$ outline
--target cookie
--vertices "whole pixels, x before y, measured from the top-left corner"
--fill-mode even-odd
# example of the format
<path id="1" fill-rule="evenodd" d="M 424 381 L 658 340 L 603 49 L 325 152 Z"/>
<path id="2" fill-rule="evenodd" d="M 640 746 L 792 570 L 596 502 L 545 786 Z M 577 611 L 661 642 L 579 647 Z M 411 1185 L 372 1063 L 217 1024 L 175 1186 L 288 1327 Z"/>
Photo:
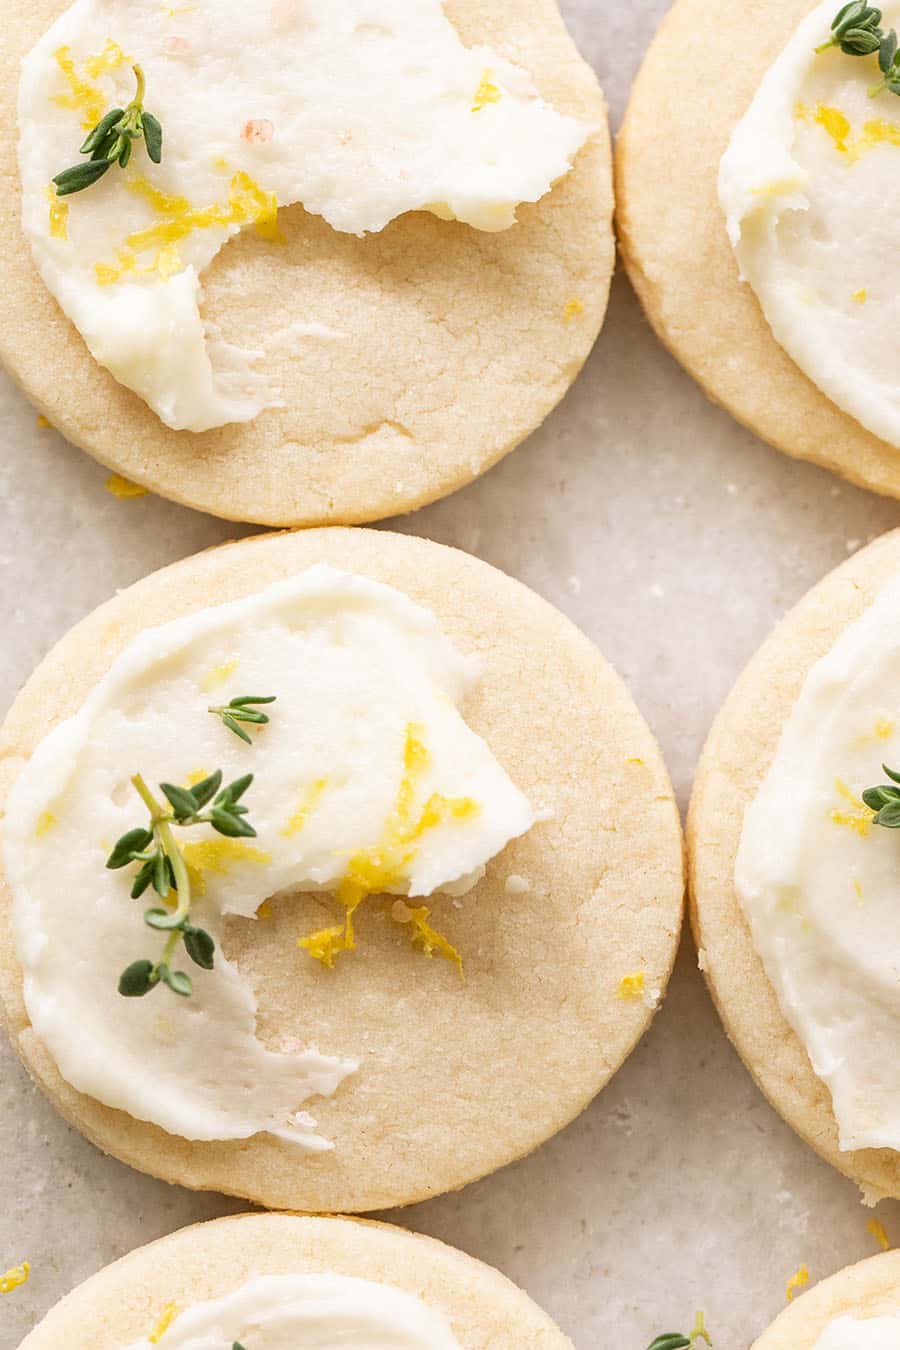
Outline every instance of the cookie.
<path id="1" fill-rule="evenodd" d="M 644 1032 L 666 984 L 678 941 L 682 900 L 681 826 L 659 750 L 626 691 L 591 643 L 544 600 L 480 561 L 424 540 L 381 532 L 336 529 L 252 538 L 205 553 L 150 576 L 97 610 L 64 638 L 27 684 L 6 720 L 0 752 L 0 787 L 4 795 L 50 727 L 75 712 L 117 655 L 144 627 L 248 594 L 321 561 L 390 584 L 432 610 L 450 639 L 480 662 L 482 675 L 462 714 L 544 818 L 492 862 L 479 886 L 456 907 L 449 898 L 435 903 L 435 920 L 465 961 L 465 984 L 450 963 L 421 960 L 372 914 L 358 916 L 359 950 L 336 970 L 323 970 L 296 949 L 298 936 L 321 924 L 321 907 L 312 896 L 280 897 L 265 925 L 240 925 L 229 936 L 229 958 L 253 971 L 262 1039 L 300 1033 L 330 1054 L 364 1059 L 358 1073 L 331 1098 L 315 1102 L 316 1120 L 335 1149 L 310 1156 L 268 1133 L 244 1141 L 191 1143 L 80 1095 L 67 1084 L 29 1025 L 8 919 L 10 894 L 3 888 L 0 927 L 0 989 L 12 1040 L 29 1070 L 67 1119 L 108 1153 L 174 1183 L 236 1194 L 274 1208 L 357 1212 L 412 1202 L 462 1185 L 526 1153 L 572 1119 L 611 1077 Z"/>
<path id="2" fill-rule="evenodd" d="M 659 337 L 709 395 L 754 432 L 788 454 L 824 466 L 851 481 L 887 495 L 900 496 L 900 455 L 832 403 L 805 375 L 778 344 L 749 285 L 742 284 L 717 194 L 718 166 L 735 127 L 747 109 L 763 77 L 804 17 L 815 7 L 814 0 L 762 0 L 751 7 L 736 0 L 725 0 L 712 24 L 701 0 L 677 0 L 657 35 L 637 79 L 616 150 L 617 220 L 620 244 L 628 274 Z"/>
<path id="3" fill-rule="evenodd" d="M 840 635 L 869 608 L 887 578 L 900 568 L 900 531 L 877 540 L 831 573 L 809 593 L 772 633 L 740 678 L 713 726 L 699 765 L 688 818 L 689 878 L 692 923 L 706 981 L 731 1041 L 772 1106 L 826 1160 L 860 1184 L 869 1200 L 900 1195 L 900 1152 L 871 1148 L 841 1151 L 829 1090 L 814 1072 L 804 1046 L 787 1021 L 754 943 L 735 885 L 735 866 L 745 815 L 775 757 L 781 733 L 812 667 L 833 648 Z"/>
<path id="4" fill-rule="evenodd" d="M 233 343 L 265 352 L 267 377 L 281 390 L 286 406 L 202 435 L 172 431 L 96 363 L 48 293 L 33 264 L 22 235 L 14 137 L 7 140 L 3 168 L 10 185 L 0 212 L 0 242 L 8 261 L 0 307 L 0 358 L 36 406 L 63 435 L 126 478 L 186 505 L 231 519 L 281 525 L 353 524 L 409 511 L 472 482 L 537 427 L 563 396 L 584 363 L 602 323 L 613 263 L 611 166 L 604 101 L 593 73 L 578 55 L 552 0 L 448 0 L 447 13 L 467 45 L 486 44 L 528 69 L 548 102 L 599 127 L 569 173 L 538 205 L 521 207 L 517 226 L 491 235 L 423 213 L 407 213 L 379 234 L 362 238 L 338 232 L 297 206 L 278 213 L 283 244 L 247 231 L 230 242 L 204 276 L 205 314 Z M 41 0 L 10 14 L 0 45 L 3 119 L 13 127 L 20 60 L 66 7 L 64 0 Z"/>
<path id="5" fill-rule="evenodd" d="M 170 1314 L 225 1297 L 257 1277 L 334 1275 L 371 1282 L 407 1293 L 447 1324 L 462 1350 L 516 1350 L 525 1345 L 541 1346 L 541 1350 L 571 1350 L 571 1343 L 530 1299 L 497 1271 L 436 1240 L 386 1225 L 349 1219 L 247 1214 L 192 1226 L 137 1250 L 96 1274 L 63 1299 L 23 1341 L 19 1350 L 55 1350 L 62 1345 L 90 1345 L 93 1350 L 121 1350 L 154 1334 Z"/>

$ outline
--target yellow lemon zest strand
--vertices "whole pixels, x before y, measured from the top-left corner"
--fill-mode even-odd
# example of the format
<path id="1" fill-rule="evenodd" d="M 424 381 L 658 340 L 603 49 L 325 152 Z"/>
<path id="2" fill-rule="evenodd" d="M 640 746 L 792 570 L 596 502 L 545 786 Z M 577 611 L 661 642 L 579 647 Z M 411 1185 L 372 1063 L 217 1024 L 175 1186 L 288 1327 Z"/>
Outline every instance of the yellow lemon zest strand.
<path id="1" fill-rule="evenodd" d="M 239 664 L 238 658 L 213 668 L 205 674 L 201 681 L 201 689 L 208 694 L 225 683 L 237 669 Z"/>
<path id="2" fill-rule="evenodd" d="M 126 500 L 139 498 L 148 495 L 148 489 L 136 484 L 116 473 L 106 479 L 104 486 L 106 491 L 119 500 Z"/>
<path id="3" fill-rule="evenodd" d="M 875 813 L 858 797 L 854 794 L 843 780 L 837 779 L 835 785 L 836 792 L 853 808 L 849 811 L 843 811 L 836 808 L 830 811 L 829 817 L 834 824 L 850 829 L 864 838 L 870 835 L 873 820 Z"/>
<path id="4" fill-rule="evenodd" d="M 479 112 L 488 105 L 498 103 L 502 97 L 502 91 L 492 82 L 492 73 L 491 69 L 486 69 L 483 74 L 479 85 L 474 96 L 471 112 Z"/>
<path id="5" fill-rule="evenodd" d="M 263 866 L 272 860 L 270 854 L 241 840 L 223 838 L 184 844 L 182 851 L 189 873 L 192 886 L 201 898 L 206 892 L 206 878 L 207 874 L 226 875 L 234 865 L 244 861 Z"/>
<path id="6" fill-rule="evenodd" d="M 623 1001 L 634 1001 L 642 998 L 645 990 L 645 974 L 642 970 L 623 977 L 618 986 L 617 997 Z"/>
<path id="7" fill-rule="evenodd" d="M 83 129 L 90 130 L 103 118 L 107 109 L 107 101 L 102 91 L 85 76 L 79 75 L 70 47 L 66 45 L 59 48 L 54 54 L 57 63 L 69 86 L 69 93 L 54 96 L 52 101 L 58 106 L 82 112 L 81 120 Z"/>
<path id="8" fill-rule="evenodd" d="M 584 313 L 584 304 L 576 297 L 572 297 L 567 303 L 564 309 L 564 322 L 569 323 L 578 316 Z"/>
<path id="9" fill-rule="evenodd" d="M 39 838 L 43 837 L 53 829 L 59 823 L 57 818 L 51 811 L 44 811 L 39 817 L 36 828 L 36 836 Z"/>
<path id="10" fill-rule="evenodd" d="M 871 1218 L 867 1223 L 867 1230 L 875 1239 L 883 1251 L 890 1251 L 891 1244 L 884 1226 L 882 1222 L 875 1218 Z"/>
<path id="11" fill-rule="evenodd" d="M 462 977 L 464 970 L 462 958 L 458 950 L 440 933 L 430 926 L 428 920 L 432 912 L 426 907 L 411 908 L 404 905 L 398 914 L 396 906 L 391 907 L 390 914 L 394 923 L 403 926 L 410 926 L 410 937 L 412 946 L 430 959 L 437 955 L 455 965 Z"/>
<path id="12" fill-rule="evenodd" d="M 190 772 L 186 777 L 186 783 L 188 787 L 192 787 L 203 781 L 210 776 L 207 770 L 203 769 L 197 769 Z"/>
<path id="13" fill-rule="evenodd" d="M 862 886 L 859 878 L 855 879 L 853 884 L 854 888 L 854 892 L 858 903 L 862 904 L 864 899 L 863 895 Z"/>
<path id="14" fill-rule="evenodd" d="M 875 736 L 881 740 L 887 740 L 891 738 L 894 733 L 896 724 L 892 720 L 884 718 L 879 718 L 875 726 Z"/>
<path id="15" fill-rule="evenodd" d="M 319 779 L 313 782 L 301 797 L 299 805 L 281 832 L 282 837 L 290 839 L 296 836 L 304 827 L 309 817 L 319 802 L 327 787 L 327 779 Z"/>
<path id="16" fill-rule="evenodd" d="M 55 186 L 51 183 L 45 190 L 45 194 L 49 203 L 49 233 L 52 238 L 68 240 L 69 203 L 58 198 Z"/>
<path id="17" fill-rule="evenodd" d="M 39 429 L 50 429 L 52 424 L 50 422 L 44 415 L 38 415 L 36 422 Z"/>
<path id="18" fill-rule="evenodd" d="M 851 298 L 856 302 L 860 304 L 865 304 L 868 298 L 868 293 L 866 288 L 861 288 L 853 293 Z"/>
<path id="19" fill-rule="evenodd" d="M 807 1265 L 804 1262 L 795 1273 L 788 1281 L 786 1287 L 786 1297 L 788 1302 L 792 1301 L 796 1292 L 800 1289 L 804 1287 L 809 1283 L 810 1275 Z"/>
<path id="20" fill-rule="evenodd" d="M 105 74 L 112 73 L 130 60 L 117 42 L 108 39 L 101 53 L 88 58 L 85 63 L 85 71 L 90 79 L 96 80 Z"/>
<path id="21" fill-rule="evenodd" d="M 0 1294 L 8 1294 L 26 1283 L 30 1275 L 31 1268 L 29 1261 L 24 1261 L 20 1265 L 13 1267 L 0 1276 Z"/>
<path id="22" fill-rule="evenodd" d="M 839 153 L 846 154 L 850 153 L 847 141 L 851 131 L 851 125 L 848 119 L 839 109 L 821 104 L 817 107 L 814 119 L 815 123 L 823 128 L 830 137 Z"/>
<path id="23" fill-rule="evenodd" d="M 149 1335 L 148 1340 L 151 1344 L 157 1344 L 165 1333 L 175 1320 L 178 1315 L 178 1306 L 174 1302 L 168 1304 L 164 1310 L 152 1333 Z"/>
<path id="24" fill-rule="evenodd" d="M 246 172 L 240 171 L 231 178 L 228 205 L 216 204 L 201 208 L 195 207 L 183 196 L 166 193 L 137 173 L 126 180 L 126 189 L 144 200 L 162 218 L 157 223 L 129 235 L 115 265 L 100 263 L 94 268 L 100 285 L 113 285 L 129 272 L 138 271 L 145 275 L 155 273 L 166 279 L 184 269 L 177 245 L 197 230 L 252 225 L 259 234 L 270 240 L 281 240 L 276 194 L 265 192 Z M 137 256 L 154 250 L 157 254 L 149 267 L 137 269 Z"/>
<path id="25" fill-rule="evenodd" d="M 462 820 L 478 814 L 481 808 L 472 798 L 449 799 L 439 794 L 431 795 L 418 817 L 414 812 L 416 795 L 422 778 L 430 762 L 430 755 L 423 740 L 424 728 L 411 722 L 406 729 L 403 772 L 394 807 L 386 823 L 382 840 L 373 848 L 360 851 L 351 858 L 346 873 L 337 890 L 337 900 L 345 909 L 344 926 L 327 928 L 299 940 L 298 945 L 328 968 L 332 969 L 337 953 L 355 950 L 354 915 L 361 904 L 372 895 L 385 892 L 407 880 L 409 866 L 416 856 L 417 846 L 425 833 L 450 820 Z M 441 945 L 435 940 L 434 950 Z"/>

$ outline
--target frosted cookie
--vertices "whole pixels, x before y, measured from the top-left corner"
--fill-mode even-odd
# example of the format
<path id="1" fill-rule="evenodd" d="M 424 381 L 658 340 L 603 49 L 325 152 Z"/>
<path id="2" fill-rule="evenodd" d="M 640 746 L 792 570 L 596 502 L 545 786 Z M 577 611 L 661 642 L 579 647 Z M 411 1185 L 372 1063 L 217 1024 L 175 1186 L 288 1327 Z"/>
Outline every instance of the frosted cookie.
<path id="1" fill-rule="evenodd" d="M 727 0 L 712 25 L 700 0 L 676 0 L 638 76 L 618 148 L 619 235 L 629 274 L 658 334 L 716 402 L 781 450 L 833 469 L 852 481 L 891 495 L 900 496 L 900 386 L 892 363 L 895 291 L 891 278 L 895 252 L 881 198 L 900 146 L 900 97 L 884 84 L 877 51 L 882 38 L 889 67 L 891 26 L 900 23 L 900 4 L 888 4 L 861 36 L 831 31 L 841 4 L 764 0 L 752 6 Z"/>
<path id="2" fill-rule="evenodd" d="M 900 1081 L 892 1048 L 900 1020 L 900 1006 L 894 973 L 900 954 L 896 929 L 897 789 L 891 777 L 900 759 L 900 723 L 892 696 L 893 672 L 900 661 L 900 533 L 893 532 L 866 548 L 816 586 L 771 635 L 736 685 L 714 725 L 701 761 L 689 816 L 690 868 L 694 927 L 703 970 L 730 1037 L 771 1104 L 821 1155 L 860 1184 L 869 1199 L 900 1195 Z"/>
<path id="3" fill-rule="evenodd" d="M 190 1227 L 143 1247 L 96 1274 L 60 1302 L 22 1343 L 19 1350 L 57 1350 L 61 1346 L 89 1345 L 95 1350 L 219 1350 L 294 1350 L 343 1344 L 363 1345 L 371 1350 L 515 1350 L 529 1344 L 547 1350 L 571 1350 L 571 1343 L 530 1299 L 497 1271 L 435 1240 L 385 1225 L 344 1219 L 248 1214 Z"/>
<path id="4" fill-rule="evenodd" d="M 590 643 L 543 600 L 479 561 L 423 540 L 378 532 L 326 530 L 233 543 L 155 574 L 102 607 L 64 639 L 29 682 L 7 719 L 0 748 L 4 810 L 0 986 L 12 1038 L 28 1068 L 68 1119 L 107 1152 L 169 1181 L 239 1194 L 274 1208 L 357 1211 L 408 1203 L 461 1185 L 531 1150 L 580 1111 L 630 1052 L 662 997 L 678 940 L 682 891 L 680 827 L 656 745 L 625 690 Z"/>
<path id="5" fill-rule="evenodd" d="M 571 42 L 553 0 L 350 0 L 338 7 L 325 0 L 134 7 L 121 0 L 39 0 L 8 23 L 0 47 L 4 120 L 20 128 L 18 153 L 11 137 L 4 169 L 11 183 L 0 219 L 0 239 L 9 260 L 0 315 L 0 358 L 62 434 L 131 480 L 188 505 L 231 518 L 278 524 L 354 523 L 413 509 L 474 479 L 539 425 L 574 380 L 602 324 L 613 260 L 611 171 L 605 106 L 595 78 Z"/>
<path id="6" fill-rule="evenodd" d="M 790 1304 L 763 1335 L 754 1344 L 752 1350 L 893 1350 L 900 1340 L 900 1253 L 890 1252 L 865 1260 L 826 1279 Z"/>

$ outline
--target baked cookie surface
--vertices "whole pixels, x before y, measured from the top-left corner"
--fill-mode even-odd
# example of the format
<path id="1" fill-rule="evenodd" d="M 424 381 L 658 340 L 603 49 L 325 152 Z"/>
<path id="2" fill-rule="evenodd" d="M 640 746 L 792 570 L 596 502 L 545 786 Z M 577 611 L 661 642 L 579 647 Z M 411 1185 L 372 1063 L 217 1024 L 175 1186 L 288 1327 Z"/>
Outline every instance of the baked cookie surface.
<path id="1" fill-rule="evenodd" d="M 699 764 L 688 819 L 689 883 L 692 923 L 706 981 L 729 1036 L 761 1090 L 784 1119 L 826 1160 L 859 1183 L 869 1199 L 900 1195 L 900 1154 L 889 1149 L 841 1151 L 829 1091 L 813 1071 L 806 1050 L 786 1019 L 754 944 L 735 886 L 735 865 L 746 813 L 775 757 L 782 731 L 812 667 L 831 650 L 838 638 L 872 603 L 886 579 L 900 567 L 900 532 L 895 531 L 876 541 L 835 570 L 809 592 L 772 633 L 738 681 L 715 722 Z"/>
<path id="2" fill-rule="evenodd" d="M 838 1317 L 847 1316 L 862 1319 L 887 1316 L 900 1316 L 900 1253 L 890 1252 L 867 1259 L 824 1280 L 787 1307 L 770 1327 L 753 1345 L 752 1350 L 812 1350 L 829 1323 Z"/>
<path id="3" fill-rule="evenodd" d="M 713 399 L 765 440 L 789 454 L 833 470 L 853 482 L 894 497 L 900 496 L 900 452 L 871 434 L 829 400 L 802 372 L 776 341 L 750 286 L 741 282 L 717 193 L 718 166 L 736 125 L 746 111 L 764 75 L 805 16 L 815 7 L 815 0 L 762 0 L 751 6 L 726 0 L 712 25 L 701 0 L 677 0 L 660 29 L 637 78 L 617 148 L 617 220 L 620 244 L 629 276 L 659 337 Z"/>
<path id="4" fill-rule="evenodd" d="M 320 561 L 389 583 L 434 611 L 451 640 L 481 662 L 482 678 L 463 707 L 464 717 L 546 818 L 492 861 L 485 878 L 458 908 L 449 898 L 435 903 L 435 921 L 463 955 L 466 983 L 449 964 L 416 957 L 373 915 L 359 915 L 360 950 L 335 970 L 323 970 L 297 949 L 297 936 L 321 924 L 322 908 L 313 896 L 280 897 L 265 925 L 230 924 L 226 939 L 227 956 L 252 974 L 259 1001 L 258 1034 L 265 1043 L 288 1031 L 320 1042 L 323 1052 L 360 1058 L 360 1071 L 335 1097 L 315 1102 L 316 1119 L 336 1149 L 309 1157 L 269 1134 L 241 1142 L 189 1143 L 80 1095 L 67 1084 L 29 1026 L 7 917 L 0 922 L 0 987 L 11 1037 L 27 1067 L 65 1116 L 101 1148 L 140 1169 L 190 1187 L 235 1193 L 275 1208 L 359 1211 L 403 1204 L 456 1188 L 528 1152 L 574 1117 L 609 1079 L 643 1033 L 668 979 L 679 935 L 682 898 L 681 827 L 659 751 L 624 687 L 583 634 L 533 593 L 476 559 L 426 541 L 387 533 L 336 529 L 254 538 L 213 550 L 154 574 L 93 613 L 58 645 L 28 683 L 7 718 L 0 750 L 0 789 L 4 796 L 50 726 L 75 712 L 98 679 L 141 628 L 208 606 L 212 597 L 235 599 Z M 622 997 L 622 980 L 640 971 L 645 997 Z"/>
<path id="5" fill-rule="evenodd" d="M 150 1335 L 170 1305 L 185 1309 L 202 1302 L 220 1299 L 243 1283 L 260 1276 L 333 1274 L 361 1279 L 407 1291 L 445 1319 L 463 1350 L 516 1350 L 525 1344 L 547 1350 L 571 1350 L 571 1343 L 530 1299 L 497 1271 L 436 1240 L 382 1224 L 334 1218 L 247 1214 L 192 1226 L 135 1251 L 95 1275 L 62 1300 L 21 1344 L 20 1350 L 57 1350 L 61 1346 L 91 1345 L 92 1350 L 120 1350 Z"/>
<path id="6" fill-rule="evenodd" d="M 552 0 L 448 0 L 446 11 L 466 44 L 487 44 L 529 70 L 549 103 L 598 127 L 566 177 L 538 205 L 521 207 L 517 226 L 492 236 L 414 212 L 364 240 L 340 233 L 296 206 L 279 212 L 282 244 L 246 232 L 230 242 L 204 276 L 205 312 L 226 339 L 265 353 L 267 375 L 283 392 L 286 407 L 265 412 L 251 422 L 198 435 L 168 430 L 150 410 L 99 366 L 43 286 L 22 236 L 18 189 L 7 192 L 0 215 L 0 238 L 8 260 L 0 309 L 0 358 L 40 410 L 66 437 L 121 474 L 175 501 L 228 518 L 280 525 L 355 524 L 416 508 L 469 483 L 537 427 L 568 389 L 590 351 L 603 319 L 613 263 L 611 168 L 605 106 L 593 73 L 578 55 Z M 67 6 L 59 0 L 37 0 L 20 6 L 0 38 L 3 121 L 15 127 L 19 61 Z M 17 182 L 15 135 L 8 138 L 3 168 L 11 184 Z"/>

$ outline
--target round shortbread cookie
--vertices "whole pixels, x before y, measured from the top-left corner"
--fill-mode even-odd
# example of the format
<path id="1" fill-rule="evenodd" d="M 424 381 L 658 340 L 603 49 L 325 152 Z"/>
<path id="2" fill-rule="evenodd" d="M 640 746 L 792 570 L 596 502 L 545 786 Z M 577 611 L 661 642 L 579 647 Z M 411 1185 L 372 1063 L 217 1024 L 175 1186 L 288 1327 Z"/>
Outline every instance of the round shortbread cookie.
<path id="1" fill-rule="evenodd" d="M 578 375 L 603 322 L 614 258 L 611 167 L 605 104 L 594 74 L 578 54 L 553 0 L 446 0 L 446 11 L 467 45 L 486 44 L 531 72 L 542 95 L 557 108 L 598 126 L 570 173 L 539 204 L 520 207 L 518 225 L 494 236 L 422 213 L 411 213 L 366 239 L 341 234 L 296 206 L 278 213 L 286 244 L 269 243 L 249 231 L 231 241 L 204 275 L 205 313 L 234 344 L 267 352 L 267 370 L 288 406 L 264 412 L 255 421 L 199 435 L 170 431 L 142 402 L 101 368 L 43 286 L 21 230 L 15 135 L 7 136 L 0 166 L 8 185 L 0 205 L 0 247 L 6 259 L 0 305 L 0 358 L 38 408 L 68 439 L 126 477 L 178 502 L 230 519 L 280 525 L 353 524 L 412 510 L 470 483 L 541 424 Z M 14 128 L 20 60 L 66 7 L 67 0 L 17 0 L 0 37 L 0 120 Z M 339 335 L 329 340 L 272 341 L 300 323 L 321 325 Z"/>
<path id="2" fill-rule="evenodd" d="M 617 221 L 620 244 L 629 276 L 659 337 L 713 399 L 764 439 L 790 455 L 815 462 L 873 490 L 900 498 L 900 451 L 876 438 L 829 400 L 801 371 L 775 340 L 750 286 L 741 282 L 717 195 L 718 166 L 735 126 L 748 107 L 764 75 L 816 0 L 722 0 L 713 23 L 705 0 L 676 0 L 652 45 L 636 81 L 617 149 Z"/>
<path id="3" fill-rule="evenodd" d="M 338 1274 L 392 1286 L 419 1298 L 448 1322 L 463 1350 L 520 1350 L 524 1345 L 546 1350 L 571 1350 L 571 1343 L 526 1295 L 496 1270 L 438 1241 L 383 1224 L 338 1218 L 245 1214 L 189 1227 L 133 1252 L 96 1274 L 61 1301 L 22 1343 L 19 1350 L 58 1350 L 62 1346 L 89 1345 L 92 1350 L 117 1350 L 149 1335 L 170 1303 L 183 1310 L 201 1302 L 222 1298 L 247 1280 L 266 1275 Z"/>
<path id="4" fill-rule="evenodd" d="M 862 1319 L 890 1315 L 900 1315 L 900 1252 L 893 1251 L 870 1258 L 843 1270 L 823 1281 L 789 1305 L 762 1336 L 754 1344 L 751 1350 L 812 1350 L 828 1323 L 841 1316 L 854 1316 Z"/>
<path id="5" fill-rule="evenodd" d="M 746 812 L 774 758 L 783 728 L 812 666 L 830 650 L 840 635 L 872 602 L 886 577 L 900 569 L 900 531 L 893 531 L 859 552 L 814 587 L 771 634 L 744 672 L 717 717 L 701 757 L 688 818 L 689 883 L 692 923 L 706 981 L 729 1036 L 756 1082 L 775 1109 L 821 1156 L 859 1183 L 871 1199 L 900 1195 L 900 1154 L 891 1150 L 840 1151 L 829 1091 L 813 1071 L 805 1049 L 786 1020 L 753 942 L 734 884 L 735 862 Z"/>
<path id="6" fill-rule="evenodd" d="M 105 1151 L 168 1181 L 237 1194 L 275 1208 L 357 1212 L 407 1203 L 458 1187 L 528 1152 L 572 1119 L 608 1081 L 646 1028 L 671 970 L 680 930 L 683 887 L 680 823 L 660 751 L 622 683 L 587 639 L 562 615 L 517 582 L 472 557 L 424 540 L 376 531 L 334 529 L 252 538 L 199 555 L 148 577 L 89 615 L 52 651 L 18 697 L 0 737 L 0 800 L 45 732 L 77 708 L 123 647 L 144 627 L 251 592 L 320 560 L 394 585 L 431 609 L 460 650 L 480 658 L 483 675 L 461 712 L 535 806 L 552 814 L 490 863 L 486 877 L 458 908 L 448 897 L 434 899 L 435 922 L 464 956 L 466 981 L 447 963 L 424 960 L 373 914 L 359 911 L 360 950 L 327 972 L 297 949 L 297 936 L 321 924 L 321 906 L 312 896 L 280 897 L 265 925 L 231 921 L 225 942 L 230 958 L 246 963 L 259 997 L 259 1033 L 264 1042 L 289 1032 L 333 1055 L 359 1057 L 362 1066 L 331 1099 L 315 1100 L 311 1108 L 334 1151 L 310 1155 L 268 1134 L 237 1142 L 191 1144 L 74 1092 L 30 1029 L 9 928 L 9 891 L 0 886 L 0 988 L 11 1036 L 26 1066 L 66 1117 Z M 620 998 L 621 980 L 643 971 L 646 1001 Z"/>

